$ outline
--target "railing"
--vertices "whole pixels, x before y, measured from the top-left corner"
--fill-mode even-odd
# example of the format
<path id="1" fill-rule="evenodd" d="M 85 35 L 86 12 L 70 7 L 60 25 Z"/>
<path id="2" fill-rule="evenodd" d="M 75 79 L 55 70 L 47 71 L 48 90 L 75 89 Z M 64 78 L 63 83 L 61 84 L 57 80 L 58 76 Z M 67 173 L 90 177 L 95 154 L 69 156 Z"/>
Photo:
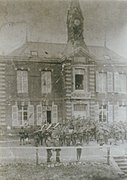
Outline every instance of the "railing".
<path id="1" fill-rule="evenodd" d="M 0 161 L 7 162 L 12 160 L 13 162 L 16 161 L 21 161 L 25 162 L 34 161 L 35 164 L 37 165 L 41 163 L 45 163 L 48 161 L 46 160 L 51 160 L 51 162 L 59 162 L 59 161 L 64 163 L 69 162 L 76 162 L 77 160 L 82 162 L 89 161 L 101 161 L 108 164 L 109 166 L 110 162 L 110 146 L 106 146 L 100 147 L 101 146 L 76 147 L 71 146 L 67 147 L 28 147 L 22 146 L 20 147 L 1 147 L 0 150 Z M 51 155 L 50 153 L 52 153 L 52 157 Z M 47 156 L 51 156 L 50 158 Z"/>

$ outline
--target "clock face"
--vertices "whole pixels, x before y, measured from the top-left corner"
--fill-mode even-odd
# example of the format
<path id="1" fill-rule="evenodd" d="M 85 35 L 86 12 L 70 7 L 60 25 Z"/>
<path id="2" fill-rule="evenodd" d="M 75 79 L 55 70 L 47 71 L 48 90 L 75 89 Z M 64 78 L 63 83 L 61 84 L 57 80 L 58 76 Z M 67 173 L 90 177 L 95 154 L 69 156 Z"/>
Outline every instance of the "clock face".
<path id="1" fill-rule="evenodd" d="M 78 26 L 80 25 L 80 20 L 79 19 L 75 19 L 74 22 L 75 25 Z"/>

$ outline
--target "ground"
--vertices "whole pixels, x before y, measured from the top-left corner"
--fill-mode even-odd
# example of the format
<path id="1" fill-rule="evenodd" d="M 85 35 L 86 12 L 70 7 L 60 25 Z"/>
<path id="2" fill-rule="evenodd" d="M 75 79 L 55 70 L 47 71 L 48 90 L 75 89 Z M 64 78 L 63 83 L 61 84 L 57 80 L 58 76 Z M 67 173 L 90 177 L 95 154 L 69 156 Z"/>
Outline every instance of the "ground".
<path id="1" fill-rule="evenodd" d="M 62 164 L 58 166 L 56 163 L 55 167 L 48 167 L 47 165 L 41 164 L 37 166 L 35 166 L 35 164 L 31 162 L 23 164 L 23 163 L 4 164 L 0 166 L 0 179 L 3 180 L 120 180 L 120 179 L 117 174 L 117 173 L 114 169 L 114 168 L 103 163 L 97 162 L 89 162 L 70 164 Z M 54 164 L 53 164 L 50 166 L 54 166 Z"/>
<path id="2" fill-rule="evenodd" d="M 53 151 L 53 157 L 52 164 L 46 164 L 46 153 L 44 148 L 39 147 L 39 164 L 40 165 L 36 166 L 36 147 L 30 144 L 23 146 L 19 146 L 19 140 L 2 140 L 0 143 L 0 180 L 120 180 L 120 177 L 118 177 L 118 173 L 115 168 L 106 164 L 107 147 L 105 146 L 101 147 L 97 144 L 92 142 L 88 145 L 84 145 L 84 149 L 82 151 L 81 162 L 76 163 L 76 151 L 74 148 L 69 150 L 70 149 L 63 149 L 61 152 L 61 159 L 62 163 L 58 165 L 54 163 L 55 155 Z M 120 142 L 117 146 L 115 145 L 110 146 L 111 151 L 111 155 L 118 155 L 125 154 L 127 150 L 127 141 L 124 145 Z M 106 158 L 100 158 L 104 156 Z M 90 159 L 90 161 L 87 160 Z"/>

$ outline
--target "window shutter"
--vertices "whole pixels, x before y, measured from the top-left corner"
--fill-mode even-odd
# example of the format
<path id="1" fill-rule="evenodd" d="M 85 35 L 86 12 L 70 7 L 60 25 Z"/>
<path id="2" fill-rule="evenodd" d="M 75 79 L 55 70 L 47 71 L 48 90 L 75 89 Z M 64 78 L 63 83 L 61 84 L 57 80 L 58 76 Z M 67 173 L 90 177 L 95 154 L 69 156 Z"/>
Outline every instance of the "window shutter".
<path id="1" fill-rule="evenodd" d="M 18 93 L 22 93 L 22 71 L 17 71 L 17 91 Z"/>
<path id="2" fill-rule="evenodd" d="M 119 120 L 119 107 L 118 102 L 115 106 L 114 104 L 114 121 L 118 122 Z"/>
<path id="3" fill-rule="evenodd" d="M 126 122 L 127 119 L 126 118 L 127 110 L 125 106 L 120 106 L 119 109 L 119 120 L 123 122 Z"/>
<path id="4" fill-rule="evenodd" d="M 95 120 L 98 121 L 99 121 L 99 104 L 97 102 L 94 107 Z"/>
<path id="5" fill-rule="evenodd" d="M 33 105 L 29 105 L 28 108 L 28 119 L 29 125 L 32 125 L 33 127 L 34 123 L 34 106 Z"/>
<path id="6" fill-rule="evenodd" d="M 113 105 L 109 104 L 108 105 L 108 121 L 109 123 L 113 121 Z"/>
<path id="7" fill-rule="evenodd" d="M 51 71 L 48 71 L 46 72 L 47 76 L 47 93 L 51 93 Z"/>
<path id="8" fill-rule="evenodd" d="M 41 86 L 42 94 L 48 93 L 47 92 L 47 88 L 46 90 L 47 84 L 46 72 L 44 71 L 42 71 L 41 74 Z"/>
<path id="9" fill-rule="evenodd" d="M 45 123 L 47 122 L 47 110 L 46 106 L 42 106 L 42 122 Z"/>
<path id="10" fill-rule="evenodd" d="M 118 93 L 119 91 L 119 74 L 120 73 L 116 72 L 114 74 L 114 91 Z"/>
<path id="11" fill-rule="evenodd" d="M 96 72 L 96 92 L 99 92 L 99 72 Z"/>
<path id="12" fill-rule="evenodd" d="M 113 73 L 111 72 L 107 72 L 107 80 L 108 92 L 113 92 Z"/>
<path id="13" fill-rule="evenodd" d="M 18 117 L 18 108 L 15 104 L 13 107 L 12 105 L 12 126 L 19 126 Z"/>
<path id="14" fill-rule="evenodd" d="M 23 71 L 23 93 L 28 93 L 28 72 L 27 71 Z"/>
<path id="15" fill-rule="evenodd" d="M 126 88 L 127 85 L 126 80 L 127 82 L 126 75 L 124 74 L 119 74 L 119 84 L 120 88 L 119 88 L 121 93 L 126 93 L 127 91 L 127 86 Z"/>
<path id="16" fill-rule="evenodd" d="M 57 123 L 58 121 L 58 112 L 57 105 L 52 104 L 52 123 Z"/>
<path id="17" fill-rule="evenodd" d="M 42 105 L 37 105 L 37 125 L 42 125 Z"/>

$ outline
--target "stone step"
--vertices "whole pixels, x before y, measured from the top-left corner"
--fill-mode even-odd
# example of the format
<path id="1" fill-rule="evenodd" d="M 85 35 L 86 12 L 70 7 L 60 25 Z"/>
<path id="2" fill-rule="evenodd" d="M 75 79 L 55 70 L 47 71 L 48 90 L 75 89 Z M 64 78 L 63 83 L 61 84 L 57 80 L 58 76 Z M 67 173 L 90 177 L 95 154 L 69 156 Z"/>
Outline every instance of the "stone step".
<path id="1" fill-rule="evenodd" d="M 120 167 L 120 168 L 123 172 L 124 170 L 127 171 L 127 166 L 123 167 Z M 118 166 L 119 166 L 119 165 L 118 164 Z"/>
<path id="2" fill-rule="evenodd" d="M 126 162 L 126 160 L 120 159 L 116 160 L 114 160 L 118 163 L 122 163 Z"/>
<path id="3" fill-rule="evenodd" d="M 118 157 L 114 157 L 114 159 L 118 166 L 124 174 L 126 178 L 127 176 L 127 157 L 125 156 L 116 156 Z"/>
<path id="4" fill-rule="evenodd" d="M 127 157 L 125 156 L 115 156 L 112 158 L 117 159 L 127 159 Z"/>
<path id="5" fill-rule="evenodd" d="M 117 164 L 121 167 L 127 166 L 127 161 L 122 161 L 124 162 L 120 162 Z"/>

